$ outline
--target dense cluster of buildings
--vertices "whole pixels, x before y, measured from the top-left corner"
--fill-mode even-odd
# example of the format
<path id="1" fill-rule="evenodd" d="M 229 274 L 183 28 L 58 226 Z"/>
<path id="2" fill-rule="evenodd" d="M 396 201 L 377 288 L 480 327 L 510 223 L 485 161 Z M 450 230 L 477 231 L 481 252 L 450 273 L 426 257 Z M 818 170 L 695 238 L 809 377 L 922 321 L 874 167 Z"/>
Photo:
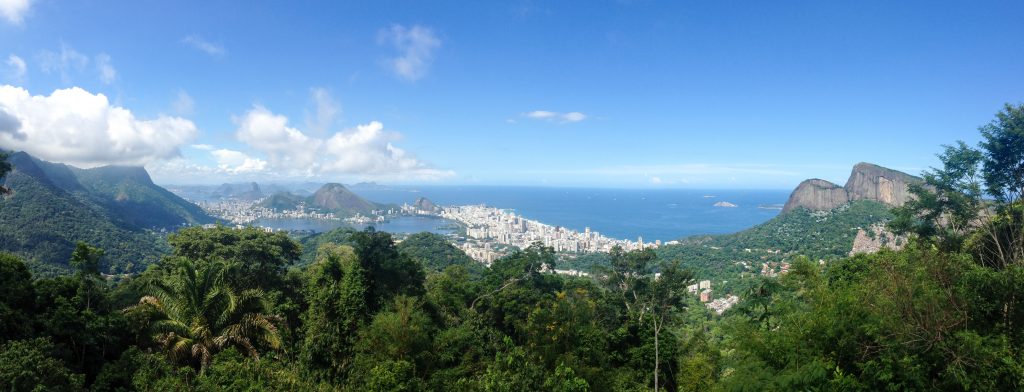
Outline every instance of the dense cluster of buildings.
<path id="1" fill-rule="evenodd" d="M 381 222 L 385 220 L 385 215 L 391 211 L 373 211 L 373 215 L 367 216 L 357 213 L 353 216 L 346 218 L 342 218 L 331 212 L 321 212 L 314 209 L 307 209 L 304 203 L 299 203 L 295 210 L 276 210 L 259 205 L 265 199 L 258 199 L 254 201 L 234 199 L 214 201 L 200 201 L 196 203 L 209 214 L 238 225 L 244 225 L 251 224 L 261 219 L 304 219 L 327 220 L 343 220 L 350 223 L 359 224 L 365 224 L 375 222 Z"/>
<path id="2" fill-rule="evenodd" d="M 261 219 L 304 219 L 341 220 L 332 213 L 325 213 L 306 209 L 304 205 L 300 204 L 297 209 L 280 211 L 261 206 L 260 202 L 264 199 L 259 199 L 254 201 L 234 199 L 213 201 L 201 201 L 196 203 L 209 214 L 236 224 L 249 224 Z"/>
<path id="3" fill-rule="evenodd" d="M 442 207 L 437 216 L 462 223 L 465 227 L 466 236 L 473 240 L 466 243 L 478 243 L 484 245 L 494 243 L 524 248 L 535 242 L 551 247 L 557 252 L 585 253 L 610 251 L 614 246 L 619 246 L 626 250 L 631 250 L 656 247 L 661 245 L 660 241 L 645 245 L 641 237 L 636 241 L 612 239 L 588 228 L 581 232 L 562 227 L 549 225 L 525 218 L 507 210 L 481 205 Z"/>

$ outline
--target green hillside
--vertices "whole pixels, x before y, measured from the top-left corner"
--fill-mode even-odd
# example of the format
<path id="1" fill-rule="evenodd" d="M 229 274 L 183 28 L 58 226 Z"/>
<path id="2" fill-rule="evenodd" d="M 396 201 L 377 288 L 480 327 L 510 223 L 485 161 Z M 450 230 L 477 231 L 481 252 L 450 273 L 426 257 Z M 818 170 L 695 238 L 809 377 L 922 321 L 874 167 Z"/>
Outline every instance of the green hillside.
<path id="1" fill-rule="evenodd" d="M 681 244 L 661 247 L 656 251 L 661 259 L 679 260 L 706 278 L 728 279 L 744 272 L 754 272 L 756 266 L 764 262 L 789 260 L 798 255 L 806 256 L 813 260 L 830 260 L 848 256 L 858 229 L 891 219 L 892 215 L 888 206 L 875 201 L 861 200 L 849 203 L 829 211 L 812 211 L 802 208 L 784 213 L 762 224 L 740 232 L 726 235 L 684 238 Z"/>
<path id="2" fill-rule="evenodd" d="M 206 214 L 201 208 L 154 184 L 142 167 L 126 167 L 108 166 L 88 170 L 73 169 L 79 182 L 89 194 L 99 197 L 100 204 L 106 207 L 113 215 L 120 216 L 132 225 L 145 228 L 167 228 L 177 226 L 211 223 L 215 220 Z"/>
<path id="3" fill-rule="evenodd" d="M 102 268 L 103 272 L 118 273 L 139 269 L 159 258 L 168 249 L 162 231 L 184 225 L 213 222 L 211 218 L 196 206 L 153 184 L 143 168 L 110 167 L 83 169 L 38 160 L 24 153 L 14 153 L 8 159 L 15 169 L 4 178 L 4 185 L 14 191 L 0 202 L 0 249 L 24 257 L 36 272 L 50 275 L 69 271 L 67 263 L 76 242 L 82 241 L 105 250 Z"/>
<path id="4" fill-rule="evenodd" d="M 281 211 L 284 210 L 293 210 L 298 208 L 299 204 L 305 202 L 305 198 L 288 192 L 279 192 L 268 197 L 258 204 L 263 207 Z"/>

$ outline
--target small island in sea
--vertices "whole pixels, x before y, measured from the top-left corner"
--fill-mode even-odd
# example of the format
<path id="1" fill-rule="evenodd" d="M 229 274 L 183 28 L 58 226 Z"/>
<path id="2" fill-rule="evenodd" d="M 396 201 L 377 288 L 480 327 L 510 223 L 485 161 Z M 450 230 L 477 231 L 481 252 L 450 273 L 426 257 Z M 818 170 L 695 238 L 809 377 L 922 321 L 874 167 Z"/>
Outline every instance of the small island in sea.
<path id="1" fill-rule="evenodd" d="M 724 201 L 720 201 L 713 204 L 713 206 L 718 207 L 725 207 L 732 208 L 739 207 L 736 204 Z"/>

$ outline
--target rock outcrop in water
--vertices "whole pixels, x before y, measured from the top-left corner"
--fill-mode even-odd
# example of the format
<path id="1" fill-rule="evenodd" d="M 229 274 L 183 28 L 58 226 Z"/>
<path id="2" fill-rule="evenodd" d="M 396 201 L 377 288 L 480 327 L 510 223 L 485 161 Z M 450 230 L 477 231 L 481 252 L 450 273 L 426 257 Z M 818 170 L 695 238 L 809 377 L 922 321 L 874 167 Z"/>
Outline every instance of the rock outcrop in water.
<path id="1" fill-rule="evenodd" d="M 828 181 L 817 179 L 804 180 L 793 192 L 783 208 L 782 213 L 801 207 L 814 211 L 830 210 L 852 201 L 859 200 L 870 200 L 880 202 L 892 206 L 900 206 L 912 197 L 908 189 L 910 184 L 921 182 L 920 178 L 894 170 L 868 163 L 858 163 L 854 167 L 846 184 L 842 187 Z"/>

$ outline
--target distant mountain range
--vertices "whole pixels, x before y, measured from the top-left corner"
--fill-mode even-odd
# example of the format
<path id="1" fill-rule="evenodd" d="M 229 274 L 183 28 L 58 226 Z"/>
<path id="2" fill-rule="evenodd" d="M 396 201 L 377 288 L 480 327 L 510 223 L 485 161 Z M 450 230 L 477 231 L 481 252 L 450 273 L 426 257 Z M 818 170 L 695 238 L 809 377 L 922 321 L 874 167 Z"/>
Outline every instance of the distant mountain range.
<path id="1" fill-rule="evenodd" d="M 262 198 L 269 197 L 282 193 L 289 193 L 301 198 L 312 196 L 316 190 L 322 187 L 324 183 L 307 182 L 265 183 L 245 182 L 227 183 L 219 185 L 168 185 L 167 188 L 175 193 L 191 200 L 204 201 L 233 199 L 254 201 Z M 349 190 L 364 191 L 368 190 L 372 191 L 389 190 L 394 188 L 372 182 L 361 182 L 345 186 Z"/>
<path id="2" fill-rule="evenodd" d="M 259 184 L 255 182 L 242 182 L 240 183 L 226 183 L 219 185 L 171 185 L 165 186 L 172 192 L 190 200 L 203 201 L 234 199 L 253 201 L 281 192 L 288 192 L 302 196 L 310 196 L 321 184 L 312 182 L 281 184 Z"/>
<path id="3" fill-rule="evenodd" d="M 130 266 L 140 267 L 148 261 L 152 261 L 163 252 L 162 237 L 154 232 L 187 225 L 209 223 L 216 221 L 195 205 L 154 184 L 143 167 L 106 166 L 90 169 L 83 169 L 63 164 L 42 161 L 21 151 L 7 158 L 14 170 L 4 178 L 3 184 L 14 191 L 0 202 L 0 250 L 15 253 L 29 260 L 37 270 L 63 270 L 77 240 L 105 249 L 108 263 L 117 273 Z"/>
<path id="4" fill-rule="evenodd" d="M 365 199 L 347 189 L 344 185 L 336 183 L 329 183 L 324 185 L 311 196 L 304 197 L 287 192 L 281 192 L 274 194 L 262 201 L 260 205 L 264 207 L 279 210 L 294 210 L 303 204 L 306 208 L 318 210 L 322 212 L 330 212 L 342 217 L 348 217 L 356 214 L 369 215 L 373 210 L 386 209 L 394 206 L 376 203 Z"/>

